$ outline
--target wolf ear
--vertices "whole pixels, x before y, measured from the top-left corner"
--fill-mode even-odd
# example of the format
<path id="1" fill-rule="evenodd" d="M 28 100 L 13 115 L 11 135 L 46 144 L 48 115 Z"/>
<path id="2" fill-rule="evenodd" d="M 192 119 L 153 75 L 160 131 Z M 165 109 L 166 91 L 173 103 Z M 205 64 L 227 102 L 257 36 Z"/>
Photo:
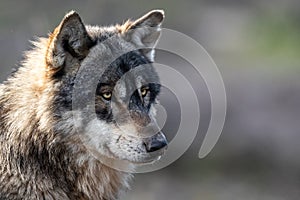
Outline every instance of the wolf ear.
<path id="1" fill-rule="evenodd" d="M 54 31 L 50 36 L 49 45 L 47 51 L 46 60 L 47 64 L 51 66 L 54 69 L 60 69 L 64 64 L 67 56 L 71 56 L 78 59 L 83 59 L 87 55 L 89 50 L 92 45 L 92 40 L 88 34 L 84 25 L 79 15 L 76 12 L 72 11 L 65 16 L 60 24 Z"/>
<path id="2" fill-rule="evenodd" d="M 154 61 L 154 55 L 155 51 L 154 49 L 159 38 L 161 30 L 161 25 L 164 19 L 164 11 L 162 10 L 152 10 L 140 18 L 136 20 L 133 22 L 128 22 L 123 25 L 125 28 L 124 34 L 126 40 L 131 42 L 137 46 L 137 48 L 141 48 L 141 49 L 146 56 L 151 60 L 149 61 Z"/>

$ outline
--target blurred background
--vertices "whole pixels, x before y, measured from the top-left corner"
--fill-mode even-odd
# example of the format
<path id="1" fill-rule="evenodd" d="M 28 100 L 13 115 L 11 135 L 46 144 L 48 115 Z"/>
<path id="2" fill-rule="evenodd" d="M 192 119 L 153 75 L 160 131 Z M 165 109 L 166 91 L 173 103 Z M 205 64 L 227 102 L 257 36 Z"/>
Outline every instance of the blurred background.
<path id="1" fill-rule="evenodd" d="M 300 200 L 300 105 L 300 1 L 236 0 L 223 1 L 219 0 L 203 1 L 196 0 L 176 1 L 167 0 L 161 1 L 114 1 L 103 0 L 85 1 L 74 0 L 64 1 L 46 1 L 29 0 L 25 1 L 0 1 L 0 51 L 1 69 L 0 80 L 3 81 L 22 59 L 22 52 L 30 47 L 29 40 L 33 40 L 35 36 L 45 36 L 57 26 L 66 12 L 73 9 L 79 12 L 86 23 L 104 25 L 121 23 L 128 18 L 135 18 L 154 8 L 165 9 L 166 16 L 164 27 L 182 32 L 198 41 L 209 53 L 219 68 L 225 83 L 228 101 L 226 122 L 221 137 L 212 152 L 204 159 L 198 159 L 198 152 L 209 122 L 210 114 L 210 101 L 208 91 L 201 77 L 192 76 L 192 68 L 187 62 L 166 52 L 157 52 L 157 62 L 171 66 L 179 70 L 190 80 L 197 94 L 201 111 L 201 117 L 199 131 L 194 143 L 182 157 L 164 169 L 154 172 L 136 175 L 131 189 L 123 199 L 130 200 L 235 200 Z M 180 118 L 179 106 L 174 95 L 165 90 L 160 98 L 167 111 L 169 116 L 164 129 L 170 141 L 176 132 Z"/>

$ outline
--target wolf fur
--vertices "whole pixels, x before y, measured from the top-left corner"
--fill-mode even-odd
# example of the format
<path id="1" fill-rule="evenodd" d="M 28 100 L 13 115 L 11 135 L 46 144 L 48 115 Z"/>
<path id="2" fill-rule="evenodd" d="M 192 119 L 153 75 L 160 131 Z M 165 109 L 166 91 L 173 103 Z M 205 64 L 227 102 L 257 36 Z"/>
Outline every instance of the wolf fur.
<path id="1" fill-rule="evenodd" d="M 114 200 L 119 198 L 121 192 L 129 188 L 128 182 L 131 177 L 130 173 L 117 170 L 105 165 L 93 155 L 93 151 L 110 159 L 128 160 L 128 168 L 132 168 L 131 163 L 148 163 L 158 158 L 161 154 L 150 155 L 144 138 L 138 138 L 139 127 L 148 122 L 154 111 L 153 105 L 159 92 L 159 85 L 148 85 L 149 94 L 143 100 L 143 107 L 140 99 L 139 92 L 134 94 L 130 102 L 133 102 L 129 109 L 133 119 L 131 124 L 124 119 L 117 127 L 115 123 L 115 117 L 101 94 L 103 87 L 114 87 L 117 81 L 125 72 L 142 64 L 152 64 L 154 57 L 154 47 L 158 39 L 164 15 L 162 10 L 154 10 L 135 21 L 128 21 L 124 24 L 108 27 L 101 27 L 84 25 L 78 14 L 73 11 L 67 14 L 57 28 L 46 38 L 40 38 L 33 43 L 34 47 L 25 54 L 25 58 L 19 69 L 10 76 L 7 81 L 0 85 L 0 200 L 32 199 L 61 199 L 65 200 L 72 199 Z M 74 112 L 81 112 L 72 110 L 72 95 L 75 76 L 83 64 L 96 66 L 98 60 L 104 59 L 103 52 L 107 54 L 109 47 L 103 48 L 100 43 L 113 35 L 119 48 L 133 48 L 137 49 L 115 61 L 104 73 L 97 88 L 95 100 L 95 107 L 97 118 L 90 121 L 86 124 L 74 121 Z M 148 71 L 138 78 L 150 76 L 158 79 L 157 75 L 151 66 Z M 117 87 L 120 95 L 125 94 L 128 88 L 123 85 Z M 131 135 L 124 134 L 120 129 L 126 127 L 131 131 Z M 92 138 L 85 143 L 81 138 L 82 134 Z M 164 140 L 162 134 L 160 140 Z M 122 73 L 118 74 L 121 68 Z M 107 85 L 102 86 L 103 82 Z"/>

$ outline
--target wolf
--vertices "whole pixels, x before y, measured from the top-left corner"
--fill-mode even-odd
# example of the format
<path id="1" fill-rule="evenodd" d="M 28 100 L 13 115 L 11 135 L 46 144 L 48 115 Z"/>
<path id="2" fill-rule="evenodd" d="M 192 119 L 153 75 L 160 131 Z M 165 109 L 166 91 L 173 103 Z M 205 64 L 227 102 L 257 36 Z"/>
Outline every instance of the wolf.
<path id="1" fill-rule="evenodd" d="M 112 200 L 119 199 L 121 194 L 128 189 L 135 165 L 155 162 L 163 155 L 167 147 L 167 140 L 163 133 L 156 128 L 155 117 L 155 106 L 158 102 L 158 97 L 160 89 L 159 77 L 153 66 L 154 60 L 155 46 L 161 33 L 161 25 L 164 19 L 164 12 L 160 10 L 152 10 L 136 20 L 129 20 L 124 23 L 105 27 L 85 25 L 77 12 L 73 11 L 67 13 L 60 23 L 48 37 L 40 38 L 33 42 L 33 47 L 24 54 L 24 59 L 17 70 L 5 81 L 0 86 L 0 200 L 34 199 L 61 200 L 75 199 Z M 119 161 L 129 170 L 118 169 L 118 165 L 110 165 Z M 79 106 L 73 106 L 80 101 Z"/>

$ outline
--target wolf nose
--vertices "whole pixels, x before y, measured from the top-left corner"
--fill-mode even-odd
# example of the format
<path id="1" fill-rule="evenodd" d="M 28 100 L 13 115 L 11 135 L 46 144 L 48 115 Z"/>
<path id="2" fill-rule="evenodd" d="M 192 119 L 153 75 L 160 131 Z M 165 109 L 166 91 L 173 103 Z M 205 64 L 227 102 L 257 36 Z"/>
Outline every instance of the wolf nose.
<path id="1" fill-rule="evenodd" d="M 145 144 L 146 150 L 148 153 L 156 151 L 161 149 L 167 146 L 168 142 L 167 142 L 166 138 L 163 133 L 159 133 L 151 137 L 146 139 Z"/>

